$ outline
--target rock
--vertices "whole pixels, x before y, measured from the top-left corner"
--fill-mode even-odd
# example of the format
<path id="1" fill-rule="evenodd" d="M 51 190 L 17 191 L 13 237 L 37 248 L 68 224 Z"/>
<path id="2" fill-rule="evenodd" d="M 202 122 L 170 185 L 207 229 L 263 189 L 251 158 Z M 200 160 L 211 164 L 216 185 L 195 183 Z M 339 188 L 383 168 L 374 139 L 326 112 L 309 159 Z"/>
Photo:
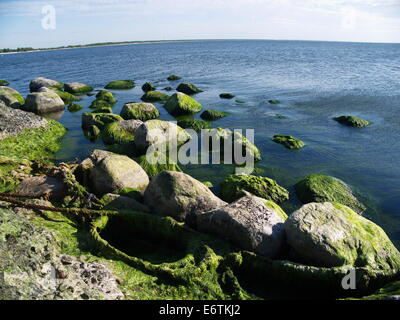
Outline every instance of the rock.
<path id="1" fill-rule="evenodd" d="M 205 212 L 223 206 L 225 203 L 214 195 L 205 185 L 186 174 L 180 172 L 164 171 L 159 174 L 152 179 L 144 195 L 145 204 L 149 205 L 151 209 L 159 215 L 170 216 L 179 221 L 185 221 L 189 223 L 194 223 L 196 213 Z"/>
<path id="2" fill-rule="evenodd" d="M 174 89 L 171 87 L 166 87 L 162 90 L 168 91 L 172 91 Z"/>
<path id="3" fill-rule="evenodd" d="M 167 94 L 156 91 L 147 91 L 141 98 L 142 100 L 146 102 L 164 102 L 168 100 L 169 98 L 169 96 Z"/>
<path id="4" fill-rule="evenodd" d="M 222 93 L 219 95 L 221 99 L 231 99 L 235 98 L 235 95 L 234 95 L 230 93 Z"/>
<path id="5" fill-rule="evenodd" d="M 254 252 L 272 259 L 282 254 L 285 249 L 285 234 L 284 223 L 287 218 L 287 216 L 279 206 L 271 201 L 257 197 L 248 193 L 244 193 L 244 196 L 235 202 L 210 211 L 197 214 L 197 229 L 202 232 L 209 233 L 230 241 L 234 244 L 242 249 Z"/>
<path id="6" fill-rule="evenodd" d="M 20 108 L 25 102 L 24 98 L 21 96 L 19 92 L 13 89 L 6 86 L 0 86 L 0 101 L 4 102 L 6 106 L 14 108 Z"/>
<path id="7" fill-rule="evenodd" d="M 177 124 L 181 127 L 185 129 L 189 128 L 194 130 L 196 131 L 200 131 L 203 129 L 207 129 L 211 128 L 211 125 L 207 122 L 202 120 L 192 119 L 187 119 L 183 120 L 179 120 Z"/>
<path id="8" fill-rule="evenodd" d="M 267 101 L 271 104 L 280 104 L 280 101 L 278 100 L 269 100 Z"/>
<path id="9" fill-rule="evenodd" d="M 106 108 L 112 108 L 113 104 L 111 104 L 105 100 L 97 99 L 93 101 L 89 107 L 91 109 L 98 110 Z"/>
<path id="10" fill-rule="evenodd" d="M 312 203 L 305 205 L 290 216 L 285 224 L 288 243 L 295 252 L 306 263 L 314 266 L 327 267 L 334 267 L 346 265 L 357 267 L 364 267 L 383 271 L 400 270 L 400 254 L 380 227 L 359 215 L 349 208 L 341 204 L 325 202 L 326 203 Z"/>
<path id="11" fill-rule="evenodd" d="M 86 137 L 91 140 L 96 140 L 100 137 L 101 133 L 101 130 L 95 125 L 91 125 L 89 128 L 85 129 L 84 133 L 85 137 Z"/>
<path id="12" fill-rule="evenodd" d="M 5 80 L 0 80 L 0 86 L 8 86 L 9 84 L 9 82 Z"/>
<path id="13" fill-rule="evenodd" d="M 193 114 L 202 110 L 202 105 L 197 101 L 191 97 L 183 93 L 174 93 L 168 100 L 164 106 L 167 111 L 172 115 L 176 116 L 192 114 Z"/>
<path id="14" fill-rule="evenodd" d="M 149 212 L 149 208 L 136 200 L 132 198 L 110 193 L 105 195 L 101 198 L 101 202 L 104 206 L 105 211 L 106 210 L 123 210 L 136 211 L 145 212 L 143 213 Z"/>
<path id="15" fill-rule="evenodd" d="M 120 90 L 127 89 L 131 89 L 135 87 L 135 84 L 133 80 L 116 80 L 118 81 L 113 81 L 108 83 L 105 88 L 106 89 L 115 89 Z"/>
<path id="16" fill-rule="evenodd" d="M 107 124 L 108 124 L 119 121 L 123 121 L 124 119 L 118 115 L 106 113 L 83 113 L 82 116 L 82 128 L 86 130 L 90 128 L 93 125 L 97 126 L 101 131 Z"/>
<path id="17" fill-rule="evenodd" d="M 55 178 L 44 176 L 36 176 L 24 179 L 16 189 L 16 193 L 32 197 L 43 197 L 47 199 L 62 199 L 68 194 L 68 189 L 66 185 L 61 181 Z"/>
<path id="18" fill-rule="evenodd" d="M 69 112 L 74 113 L 75 113 L 83 109 L 84 107 L 82 105 L 76 104 L 69 104 L 67 108 Z"/>
<path id="19" fill-rule="evenodd" d="M 103 107 L 98 109 L 97 109 L 92 112 L 95 113 L 105 113 L 112 114 L 113 112 L 112 108 L 110 107 Z"/>
<path id="20" fill-rule="evenodd" d="M 72 102 L 80 100 L 80 98 L 72 94 L 61 90 L 56 88 L 51 88 L 43 87 L 39 89 L 38 88 L 37 92 L 53 92 L 57 94 L 64 102 L 66 104 L 71 104 Z"/>
<path id="21" fill-rule="evenodd" d="M 213 121 L 218 120 L 225 117 L 229 115 L 228 113 L 214 110 L 206 110 L 199 116 L 203 119 L 209 121 Z"/>
<path id="22" fill-rule="evenodd" d="M 50 79 L 42 77 L 38 77 L 30 82 L 29 88 L 31 93 L 36 92 L 38 92 L 39 89 L 43 87 L 50 88 L 56 88 L 62 90 L 64 86 L 64 84 L 55 80 Z"/>
<path id="23" fill-rule="evenodd" d="M 312 202 L 338 202 L 351 208 L 358 213 L 362 213 L 366 208 L 354 195 L 350 187 L 340 180 L 336 178 L 328 176 L 316 174 L 314 174 L 305 178 L 295 185 L 297 196 L 300 201 L 305 204 Z"/>
<path id="24" fill-rule="evenodd" d="M 305 145 L 303 141 L 296 139 L 292 136 L 284 135 L 275 135 L 272 140 L 277 143 L 280 144 L 284 145 L 287 148 L 293 150 L 298 150 L 304 147 Z"/>
<path id="25" fill-rule="evenodd" d="M 180 76 L 175 75 L 172 75 L 168 76 L 167 80 L 172 81 L 174 81 L 182 79 Z"/>
<path id="26" fill-rule="evenodd" d="M 136 189 L 142 193 L 145 191 L 149 183 L 149 179 L 145 171 L 133 160 L 126 156 L 120 155 L 105 151 L 95 149 L 88 159 L 84 160 L 79 166 L 78 173 L 83 184 L 87 186 L 97 195 L 103 195 L 109 193 L 113 193 L 122 188 L 132 188 Z"/>
<path id="27" fill-rule="evenodd" d="M 105 90 L 100 90 L 96 95 L 96 99 L 99 100 L 101 100 L 106 102 L 110 105 L 114 105 L 117 101 L 112 92 Z"/>
<path id="28" fill-rule="evenodd" d="M 143 151 L 147 150 L 148 147 L 159 144 L 171 144 L 179 146 L 183 144 L 191 138 L 185 130 L 178 126 L 174 123 L 166 121 L 156 120 L 149 120 L 141 125 L 137 130 L 135 134 L 135 144 L 138 149 Z"/>
<path id="29" fill-rule="evenodd" d="M 265 199 L 274 201 L 274 202 L 279 204 L 289 199 L 289 193 L 286 189 L 282 187 L 274 180 L 265 177 L 249 175 L 229 175 L 221 184 L 221 198 L 225 201 L 232 202 L 240 198 L 242 191 L 248 191 L 254 195 Z"/>
<path id="30" fill-rule="evenodd" d="M 62 111 L 66 108 L 63 100 L 54 92 L 36 92 L 28 94 L 25 103 L 26 104 L 20 108 L 25 111 L 32 112 L 38 114 L 44 114 Z"/>
<path id="31" fill-rule="evenodd" d="M 160 114 L 158 110 L 153 104 L 149 103 L 126 103 L 123 107 L 121 113 L 120 112 L 121 117 L 127 120 L 134 119 L 140 120 L 142 121 L 146 121 L 159 118 Z"/>
<path id="32" fill-rule="evenodd" d="M 69 93 L 74 94 L 83 94 L 93 91 L 93 87 L 89 86 L 89 85 L 77 82 L 72 82 L 74 83 L 66 83 L 64 86 L 64 90 Z"/>
<path id="33" fill-rule="evenodd" d="M 372 123 L 368 121 L 367 120 L 352 116 L 339 116 L 341 117 L 332 118 L 336 121 L 344 125 L 352 127 L 359 128 L 370 126 Z"/>
<path id="34" fill-rule="evenodd" d="M 164 171 L 173 171 L 182 172 L 181 167 L 173 161 L 163 153 L 158 151 L 154 151 L 140 157 L 137 161 L 139 164 L 146 172 L 150 177 L 153 177 Z"/>
<path id="35" fill-rule="evenodd" d="M 373 294 L 372 295 L 361 298 L 360 300 L 371 300 L 378 301 L 376 300 L 395 301 L 399 301 L 400 299 L 400 281 L 396 281 L 391 283 L 390 283 Z"/>
<path id="36" fill-rule="evenodd" d="M 156 91 L 156 87 L 151 83 L 150 82 L 146 82 L 142 87 L 142 89 L 144 92 L 155 91 Z"/>
<path id="37" fill-rule="evenodd" d="M 202 90 L 198 89 L 195 85 L 188 83 L 181 83 L 177 88 L 176 90 L 180 92 L 184 93 L 188 95 L 192 95 L 194 94 L 203 92 Z"/>
<path id="38" fill-rule="evenodd" d="M 116 144 L 129 143 L 134 141 L 135 135 L 136 130 L 144 123 L 139 120 L 125 120 L 123 121 L 119 121 L 111 123 L 105 126 L 102 132 L 102 137 L 105 144 Z"/>

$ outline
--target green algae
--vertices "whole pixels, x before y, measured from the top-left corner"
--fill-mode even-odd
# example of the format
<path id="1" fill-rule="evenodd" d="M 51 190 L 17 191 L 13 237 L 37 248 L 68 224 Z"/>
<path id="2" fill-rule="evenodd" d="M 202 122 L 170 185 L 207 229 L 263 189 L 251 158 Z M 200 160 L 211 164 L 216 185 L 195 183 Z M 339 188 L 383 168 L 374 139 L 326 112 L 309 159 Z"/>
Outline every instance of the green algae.
<path id="1" fill-rule="evenodd" d="M 150 82 L 146 82 L 142 87 L 142 89 L 144 92 L 155 91 L 156 91 L 156 87 Z"/>
<path id="2" fill-rule="evenodd" d="M 271 104 L 276 104 L 274 105 L 278 104 L 282 103 L 278 100 L 269 100 L 267 101 Z"/>
<path id="3" fill-rule="evenodd" d="M 118 121 L 117 122 L 113 122 L 105 126 L 103 130 L 102 131 L 102 138 L 105 144 L 110 144 L 108 145 L 117 144 L 122 144 L 126 143 L 133 142 L 134 138 L 134 134 L 131 132 L 123 128 Z"/>
<path id="4" fill-rule="evenodd" d="M 203 119 L 209 121 L 215 121 L 223 118 L 229 115 L 228 113 L 214 110 L 206 110 L 199 116 Z"/>
<path id="5" fill-rule="evenodd" d="M 122 90 L 131 89 L 135 87 L 135 84 L 133 80 L 115 80 L 117 81 L 112 81 L 108 83 L 105 87 L 105 89 L 111 89 Z"/>
<path id="6" fill-rule="evenodd" d="M 298 150 L 304 147 L 305 145 L 303 141 L 296 139 L 292 136 L 286 135 L 275 135 L 272 140 L 277 143 L 280 144 L 284 145 L 287 148 L 291 150 Z"/>
<path id="7" fill-rule="evenodd" d="M 361 128 L 366 127 L 371 125 L 372 123 L 364 119 L 359 118 L 354 116 L 339 116 L 341 117 L 332 118 L 336 121 L 344 125 L 357 128 Z"/>
<path id="8" fill-rule="evenodd" d="M 0 80 L 0 86 L 8 86 L 9 84 L 9 82 L 5 80 Z"/>
<path id="9" fill-rule="evenodd" d="M 148 103 L 126 103 L 120 113 L 121 117 L 127 120 L 133 119 L 140 120 L 144 122 L 150 120 L 159 118 L 160 114 L 160 113 L 157 108 L 153 105 Z"/>
<path id="10" fill-rule="evenodd" d="M 175 89 L 179 92 L 180 92 L 184 93 L 188 95 L 192 95 L 194 94 L 204 92 L 198 88 L 194 85 L 190 83 L 182 83 Z"/>
<path id="11" fill-rule="evenodd" d="M 144 169 L 147 174 L 151 177 L 155 176 L 160 173 L 164 171 L 175 171 L 182 172 L 182 170 L 177 163 L 171 160 L 168 156 L 163 153 L 157 151 L 153 151 L 152 153 L 144 155 L 137 159 L 136 160 L 140 166 Z"/>
<path id="12" fill-rule="evenodd" d="M 195 131 L 199 131 L 203 129 L 207 129 L 211 128 L 211 125 L 207 122 L 202 120 L 192 119 L 186 119 L 182 120 L 179 120 L 177 124 L 181 127 L 185 129 L 189 128 L 195 130 Z"/>
<path id="13" fill-rule="evenodd" d="M 93 125 L 97 126 L 100 130 L 104 130 L 103 129 L 106 125 L 114 122 L 123 121 L 123 118 L 117 115 L 108 113 L 83 113 L 82 116 L 82 128 L 86 130 L 92 126 Z"/>
<path id="14" fill-rule="evenodd" d="M 176 81 L 182 79 L 182 77 L 175 75 L 171 75 L 167 77 L 167 80 L 172 81 Z"/>
<path id="15" fill-rule="evenodd" d="M 108 101 L 100 99 L 97 99 L 93 101 L 89 107 L 91 109 L 97 110 L 100 109 L 110 107 L 112 107 L 114 104 L 108 102 Z"/>
<path id="16" fill-rule="evenodd" d="M 202 110 L 202 105 L 196 100 L 188 95 L 181 93 L 174 93 L 168 100 L 165 104 L 164 107 L 170 114 L 174 116 L 189 115 L 193 114 Z"/>
<path id="17" fill-rule="evenodd" d="M 101 100 L 106 102 L 110 105 L 114 105 L 117 101 L 112 92 L 105 90 L 100 90 L 96 95 L 96 99 L 99 100 Z"/>
<path id="18" fill-rule="evenodd" d="M 74 103 L 69 105 L 68 106 L 67 108 L 69 112 L 74 113 L 75 113 L 83 109 L 85 107 L 81 106 L 83 105 L 75 104 Z"/>
<path id="19" fill-rule="evenodd" d="M 146 102 L 161 102 L 161 103 L 166 101 L 169 99 L 169 95 L 156 91 L 147 91 L 140 99 Z"/>

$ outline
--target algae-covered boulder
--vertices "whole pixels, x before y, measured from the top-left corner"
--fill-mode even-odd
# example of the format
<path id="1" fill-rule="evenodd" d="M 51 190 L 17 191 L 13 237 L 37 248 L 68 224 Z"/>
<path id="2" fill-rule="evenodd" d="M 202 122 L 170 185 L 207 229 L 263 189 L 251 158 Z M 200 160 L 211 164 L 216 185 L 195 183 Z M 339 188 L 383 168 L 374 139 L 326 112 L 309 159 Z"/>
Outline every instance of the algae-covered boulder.
<path id="1" fill-rule="evenodd" d="M 329 176 L 317 174 L 313 174 L 306 177 L 295 185 L 297 196 L 302 203 L 306 204 L 312 202 L 338 202 L 351 208 L 358 213 L 362 213 L 366 208 L 355 196 L 349 186 L 340 180 L 336 178 Z"/>
<path id="2" fill-rule="evenodd" d="M 75 113 L 83 109 L 84 107 L 82 105 L 73 103 L 73 104 L 68 105 L 67 109 L 68 109 L 69 112 L 74 113 Z"/>
<path id="3" fill-rule="evenodd" d="M 235 98 L 235 95 L 234 95 L 230 93 L 222 93 L 219 95 L 221 99 L 229 99 L 227 100 Z"/>
<path id="4" fill-rule="evenodd" d="M 202 232 L 209 233 L 230 241 L 239 247 L 245 250 L 252 251 L 269 258 L 274 258 L 282 254 L 285 248 L 285 236 L 284 223 L 288 216 L 284 212 L 278 205 L 271 201 L 251 195 L 250 193 L 244 193 L 244 196 L 235 202 L 210 211 L 197 214 L 197 229 Z"/>
<path id="5" fill-rule="evenodd" d="M 285 224 L 288 244 L 304 262 L 314 266 L 327 267 L 334 267 L 346 265 L 351 265 L 357 267 L 365 267 L 381 271 L 400 270 L 400 254 L 380 227 L 356 213 L 348 207 L 337 203 L 324 202 L 326 203 L 312 203 L 305 205 L 290 216 Z"/>
<path id="6" fill-rule="evenodd" d="M 16 108 L 20 108 L 25 102 L 24 98 L 21 96 L 19 92 L 14 89 L 11 88 L 6 86 L 0 86 L 0 100 L 4 102 L 8 107 Z"/>
<path id="7" fill-rule="evenodd" d="M 232 202 L 238 199 L 241 195 L 243 190 L 251 193 L 259 197 L 269 200 L 271 200 L 279 204 L 289 199 L 289 193 L 286 189 L 282 187 L 274 180 L 265 177 L 249 175 L 229 175 L 221 184 L 221 198 L 228 202 Z"/>
<path id="8" fill-rule="evenodd" d="M 194 85 L 190 83 L 181 83 L 177 88 L 176 90 L 180 92 L 184 93 L 188 95 L 192 95 L 194 94 L 203 92 L 203 91 L 199 89 Z"/>
<path id="9" fill-rule="evenodd" d="M 63 100 L 54 92 L 36 92 L 28 94 L 25 103 L 26 104 L 20 108 L 26 111 L 41 114 L 51 113 L 61 111 L 65 109 L 65 105 Z"/>
<path id="10" fill-rule="evenodd" d="M 158 91 L 149 91 L 145 93 L 141 98 L 144 102 L 158 102 L 162 103 L 167 101 L 169 99 L 169 95 L 166 94 Z"/>
<path id="11" fill-rule="evenodd" d="M 228 113 L 214 110 L 206 110 L 199 116 L 203 119 L 209 121 L 215 121 L 223 118 L 229 115 Z"/>
<path id="12" fill-rule="evenodd" d="M 196 131 L 199 131 L 203 129 L 207 129 L 211 128 L 211 125 L 207 122 L 202 120 L 192 119 L 182 119 L 184 120 L 179 120 L 177 124 L 181 127 L 185 129 L 189 129 L 188 128 L 192 129 Z"/>
<path id="13" fill-rule="evenodd" d="M 201 111 L 202 105 L 198 101 L 187 95 L 179 92 L 172 95 L 168 100 L 164 106 L 167 111 L 172 115 L 176 116 L 192 114 Z"/>
<path id="14" fill-rule="evenodd" d="M 287 148 L 293 150 L 298 150 L 304 147 L 305 145 L 303 141 L 296 139 L 292 136 L 286 135 L 275 135 L 272 140 L 277 143 L 280 144 L 284 145 Z"/>
<path id="15" fill-rule="evenodd" d="M 135 87 L 135 84 L 133 80 L 115 80 L 117 81 L 112 81 L 108 83 L 105 87 L 105 89 L 113 89 L 120 90 L 131 89 Z"/>
<path id="16" fill-rule="evenodd" d="M 120 114 L 122 118 L 127 119 L 125 120 L 135 119 L 143 121 L 146 121 L 159 118 L 160 114 L 158 110 L 153 104 L 149 103 L 126 103 L 123 107 Z"/>
<path id="17" fill-rule="evenodd" d="M 204 184 L 186 174 L 180 172 L 164 171 L 159 174 L 152 179 L 144 195 L 145 204 L 149 205 L 154 212 L 164 216 L 170 216 L 179 221 L 193 222 L 195 218 L 195 213 L 205 212 L 223 206 L 225 203 L 214 195 Z"/>
<path id="18" fill-rule="evenodd" d="M 368 121 L 364 119 L 353 116 L 339 116 L 341 117 L 332 118 L 336 121 L 344 125 L 357 128 L 361 128 L 366 127 L 371 125 L 371 122 Z"/>
<path id="19" fill-rule="evenodd" d="M 135 134 L 135 144 L 138 149 L 144 151 L 149 147 L 153 145 L 164 144 L 172 144 L 172 146 L 179 146 L 183 144 L 191 138 L 185 130 L 174 123 L 166 121 L 156 120 L 149 120 L 141 125 L 137 130 Z"/>
<path id="20" fill-rule="evenodd" d="M 105 90 L 100 90 L 96 95 L 96 99 L 99 100 L 105 101 L 109 104 L 112 105 L 114 105 L 117 101 L 112 92 Z"/>
<path id="21" fill-rule="evenodd" d="M 29 89 L 30 87 L 30 92 L 38 92 L 39 89 L 43 87 L 50 88 L 56 88 L 62 90 L 64 86 L 64 84 L 55 80 L 50 79 L 42 77 L 38 77 L 30 82 Z"/>
<path id="22" fill-rule="evenodd" d="M 156 91 L 156 87 L 150 82 L 146 82 L 142 87 L 142 89 L 144 92 L 155 91 Z"/>
<path id="23" fill-rule="evenodd" d="M 0 80 L 0 86 L 8 86 L 9 84 L 9 82 L 5 80 Z"/>
<path id="24" fill-rule="evenodd" d="M 115 210 L 124 210 L 144 212 L 149 212 L 149 208 L 136 200 L 130 197 L 128 197 L 116 194 L 115 194 L 110 193 L 103 196 L 100 201 L 106 210 L 112 209 Z"/>
<path id="25" fill-rule="evenodd" d="M 76 101 L 80 100 L 80 98 L 70 93 L 64 91 L 60 89 L 51 87 L 41 87 L 35 92 L 53 92 L 57 94 L 64 102 L 66 104 L 70 104 Z"/>
<path id="26" fill-rule="evenodd" d="M 102 132 L 102 136 L 104 143 L 109 145 L 116 144 L 120 144 L 133 142 L 135 137 L 135 133 L 138 128 L 144 123 L 139 120 L 125 120 L 123 121 L 119 121 L 113 122 L 105 126 Z"/>
<path id="27" fill-rule="evenodd" d="M 176 81 L 182 79 L 182 77 L 175 75 L 171 75 L 167 77 L 167 80 L 172 81 Z"/>
<path id="28" fill-rule="evenodd" d="M 151 177 L 155 176 L 164 171 L 173 171 L 182 172 L 182 171 L 178 164 L 175 162 L 162 152 L 155 150 L 144 155 L 137 159 L 137 161 L 141 167 L 145 170 L 147 174 Z"/>
<path id="29" fill-rule="evenodd" d="M 98 127 L 101 130 L 108 124 L 118 121 L 122 121 L 125 120 L 121 117 L 117 115 L 108 113 L 83 113 L 82 116 L 82 128 L 86 130 L 90 128 L 90 127 L 94 125 Z"/>
<path id="30" fill-rule="evenodd" d="M 74 94 L 83 94 L 93 91 L 93 87 L 92 87 L 89 85 L 77 82 L 74 82 L 70 83 L 66 83 L 64 86 L 64 90 L 69 93 Z"/>
<path id="31" fill-rule="evenodd" d="M 103 195 L 109 193 L 113 193 L 122 188 L 134 188 L 143 193 L 146 189 L 149 183 L 149 179 L 145 171 L 133 160 L 128 157 L 101 150 L 95 150 L 89 157 L 81 163 L 78 169 L 78 175 L 83 184 L 91 189 L 96 195 Z"/>
<path id="32" fill-rule="evenodd" d="M 105 100 L 99 99 L 95 99 L 91 104 L 89 107 L 90 109 L 97 110 L 104 108 L 112 108 L 113 104 L 110 103 Z"/>

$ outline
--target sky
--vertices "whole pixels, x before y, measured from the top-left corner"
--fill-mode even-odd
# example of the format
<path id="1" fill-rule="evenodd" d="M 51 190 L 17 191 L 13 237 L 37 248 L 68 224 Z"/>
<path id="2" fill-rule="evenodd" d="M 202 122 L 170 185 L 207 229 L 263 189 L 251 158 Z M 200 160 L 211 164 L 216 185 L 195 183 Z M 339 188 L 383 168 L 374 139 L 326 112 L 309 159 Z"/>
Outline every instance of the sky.
<path id="1" fill-rule="evenodd" d="M 32 47 L 37 48 L 55 47 L 59 46 L 103 42 L 191 39 L 254 39 L 299 40 L 347 41 L 362 42 L 400 42 L 400 0 L 52 0 L 0 0 L 0 48 Z"/>

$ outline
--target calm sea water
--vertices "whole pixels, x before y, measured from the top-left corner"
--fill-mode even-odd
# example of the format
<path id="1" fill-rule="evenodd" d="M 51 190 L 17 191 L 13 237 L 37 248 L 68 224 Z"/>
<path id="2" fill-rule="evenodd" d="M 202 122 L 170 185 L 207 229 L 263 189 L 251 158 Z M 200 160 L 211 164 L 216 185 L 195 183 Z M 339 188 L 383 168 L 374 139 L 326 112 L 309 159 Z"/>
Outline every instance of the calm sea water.
<path id="1" fill-rule="evenodd" d="M 240 129 L 255 128 L 256 143 L 263 155 L 263 159 L 257 166 L 258 173 L 275 179 L 282 185 L 292 191 L 295 183 L 308 174 L 321 173 L 338 177 L 353 187 L 370 208 L 365 215 L 380 224 L 399 245 L 400 239 L 400 44 L 377 44 L 277 41 L 209 41 L 198 42 L 128 45 L 18 54 L 0 56 L 0 79 L 10 80 L 11 86 L 26 95 L 30 79 L 42 76 L 66 82 L 77 81 L 87 83 L 99 90 L 111 80 L 134 79 L 138 87 L 127 91 L 113 91 L 119 102 L 113 111 L 118 114 L 124 103 L 131 101 L 140 101 L 142 84 L 149 80 L 161 88 L 178 85 L 164 80 L 172 73 L 181 75 L 185 81 L 194 83 L 205 92 L 195 96 L 205 107 L 229 112 L 231 116 L 215 122 L 213 126 Z M 94 148 L 105 148 L 101 142 L 93 143 L 83 137 L 81 126 L 81 115 L 95 98 L 86 96 L 80 103 L 86 107 L 83 111 L 73 114 L 66 111 L 59 120 L 70 130 L 63 140 L 63 149 L 55 156 L 60 160 L 84 159 Z M 199 179 L 210 181 L 217 185 L 227 174 L 235 172 L 232 166 L 192 166 L 183 167 L 186 172 Z M 271 137 L 276 134 L 290 134 L 306 142 L 307 146 L 299 152 L 293 152 L 271 141 Z M 363 129 L 351 129 L 338 124 L 331 118 L 344 114 L 359 116 L 373 122 L 373 126 Z M 231 92 L 246 103 L 240 104 L 232 100 L 221 100 L 218 95 L 222 92 Z M 292 199 L 285 207 L 289 212 L 300 205 L 292 192 Z M 173 120 L 161 105 L 157 105 L 162 115 L 160 119 Z M 269 105 L 268 99 L 277 99 L 283 102 L 278 105 Z"/>

